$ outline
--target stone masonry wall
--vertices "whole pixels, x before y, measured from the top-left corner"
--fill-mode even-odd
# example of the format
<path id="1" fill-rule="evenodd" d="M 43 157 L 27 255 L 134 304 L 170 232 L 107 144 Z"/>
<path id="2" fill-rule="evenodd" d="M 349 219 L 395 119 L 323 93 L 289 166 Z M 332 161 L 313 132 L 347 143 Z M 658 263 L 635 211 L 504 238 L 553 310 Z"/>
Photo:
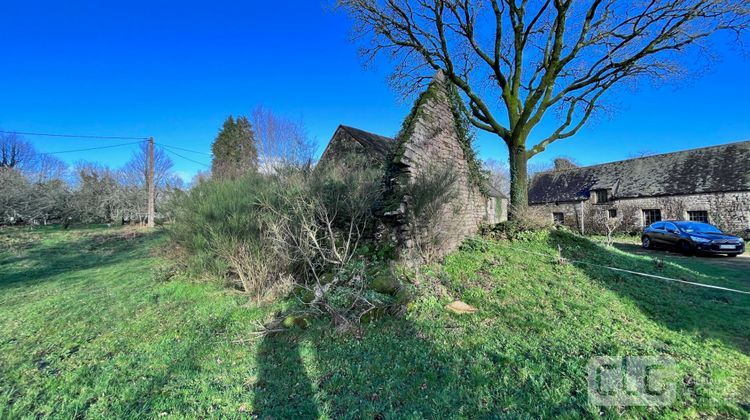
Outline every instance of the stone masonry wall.
<path id="1" fill-rule="evenodd" d="M 438 74 L 416 105 L 400 139 L 393 165 L 395 172 L 391 174 L 395 185 L 396 199 L 400 201 L 398 209 L 387 214 L 391 219 L 395 237 L 405 253 L 416 252 L 423 258 L 439 257 L 456 248 L 467 236 L 477 233 L 481 223 L 494 224 L 497 218 L 496 199 L 484 195 L 471 177 L 468 161 L 459 141 L 454 118 L 442 74 Z M 439 208 L 434 209 L 432 220 L 415 220 L 413 197 L 408 196 L 410 186 L 449 171 L 454 179 L 451 192 L 440 198 Z"/>
<path id="2" fill-rule="evenodd" d="M 584 229 L 589 230 L 595 226 L 596 215 L 611 209 L 617 209 L 617 218 L 622 222 L 619 230 L 634 231 L 644 227 L 643 209 L 661 209 L 662 220 L 689 220 L 687 211 L 707 211 L 710 222 L 727 232 L 743 235 L 747 235 L 750 228 L 750 192 L 732 192 L 646 198 L 630 198 L 620 199 L 602 204 L 591 204 L 590 200 L 584 203 L 583 210 Z M 539 205 L 533 206 L 548 212 L 551 220 L 554 212 L 565 213 L 565 225 L 577 230 L 580 230 L 581 214 L 581 203 L 567 203 Z"/>

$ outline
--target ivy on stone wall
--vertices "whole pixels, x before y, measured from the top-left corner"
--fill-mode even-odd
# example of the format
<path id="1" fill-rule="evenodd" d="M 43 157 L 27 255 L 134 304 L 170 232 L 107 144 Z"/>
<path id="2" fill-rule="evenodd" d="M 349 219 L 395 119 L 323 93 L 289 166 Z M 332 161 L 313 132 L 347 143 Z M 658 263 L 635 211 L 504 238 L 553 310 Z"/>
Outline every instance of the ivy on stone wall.
<path id="1" fill-rule="evenodd" d="M 398 146 L 394 153 L 393 161 L 399 160 L 405 151 L 406 139 L 411 138 L 415 127 L 415 123 L 424 113 L 424 106 L 422 106 L 432 99 L 438 100 L 438 96 L 434 87 L 436 82 L 432 81 L 424 92 L 421 93 L 415 102 L 410 112 L 402 123 L 402 126 L 396 138 L 398 143 Z"/>
<path id="2" fill-rule="evenodd" d="M 437 99 L 433 80 L 426 90 L 421 93 L 415 102 L 410 112 L 403 122 L 400 130 L 396 137 L 397 145 L 394 149 L 391 156 L 386 162 L 384 181 L 384 191 L 386 192 L 382 198 L 381 211 L 386 212 L 397 210 L 401 203 L 401 195 L 397 193 L 399 186 L 408 183 L 407 174 L 402 172 L 399 163 L 405 151 L 406 143 L 406 139 L 410 138 L 414 131 L 415 123 L 420 117 L 424 116 L 423 105 L 431 99 Z"/>
<path id="3" fill-rule="evenodd" d="M 465 114 L 465 106 L 455 86 L 447 80 L 435 79 L 431 82 L 426 90 L 420 94 L 409 114 L 404 121 L 397 137 L 399 143 L 387 169 L 387 175 L 393 175 L 398 172 L 394 165 L 401 157 L 405 150 L 406 141 L 412 136 L 416 122 L 424 116 L 424 105 L 431 100 L 442 101 L 443 99 L 439 93 L 441 86 L 448 97 L 449 105 L 455 124 L 454 129 L 468 165 L 469 173 L 469 179 L 479 190 L 483 195 L 489 195 L 489 180 L 472 146 L 474 135 L 469 122 Z"/>

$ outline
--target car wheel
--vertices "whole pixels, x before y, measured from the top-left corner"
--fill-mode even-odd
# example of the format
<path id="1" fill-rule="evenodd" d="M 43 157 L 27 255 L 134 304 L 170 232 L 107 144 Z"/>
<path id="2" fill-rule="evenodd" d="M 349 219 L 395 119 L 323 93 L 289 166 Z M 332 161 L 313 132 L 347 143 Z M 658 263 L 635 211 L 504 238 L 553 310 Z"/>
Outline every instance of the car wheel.
<path id="1" fill-rule="evenodd" d="M 685 241 L 680 241 L 678 244 L 678 248 L 681 253 L 685 255 L 690 255 L 693 253 L 693 249 L 691 244 L 689 242 Z"/>
<path id="2" fill-rule="evenodd" d="M 728 257 L 736 257 L 740 254 L 727 254 Z"/>
<path id="3" fill-rule="evenodd" d="M 642 239 L 642 247 L 645 249 L 652 249 L 653 245 L 649 237 L 648 236 L 644 236 Z"/>

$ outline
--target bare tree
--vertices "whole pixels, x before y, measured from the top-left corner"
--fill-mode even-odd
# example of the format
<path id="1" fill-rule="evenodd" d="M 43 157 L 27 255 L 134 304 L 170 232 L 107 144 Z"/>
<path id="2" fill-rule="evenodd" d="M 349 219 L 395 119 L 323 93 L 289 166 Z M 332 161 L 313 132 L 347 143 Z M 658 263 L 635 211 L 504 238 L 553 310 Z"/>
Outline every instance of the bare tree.
<path id="1" fill-rule="evenodd" d="M 148 175 L 148 143 L 142 142 L 139 147 L 132 155 L 130 159 L 120 171 L 120 180 L 124 185 L 137 186 L 147 189 Z M 157 188 L 163 188 L 172 183 L 178 182 L 172 170 L 174 163 L 162 148 L 155 148 L 154 153 L 154 181 Z"/>
<path id="2" fill-rule="evenodd" d="M 118 184 L 119 217 L 129 220 L 136 218 L 141 222 L 146 217 L 148 197 L 148 144 L 144 141 L 132 155 L 130 160 L 117 172 Z M 156 203 L 158 208 L 165 201 L 166 197 L 173 189 L 182 187 L 182 181 L 172 170 L 174 163 L 162 148 L 154 148 L 154 180 L 156 188 Z"/>
<path id="3" fill-rule="evenodd" d="M 639 1 L 592 0 L 337 0 L 356 22 L 355 31 L 364 41 L 363 52 L 368 59 L 385 53 L 397 62 L 394 79 L 407 92 L 433 72 L 441 70 L 462 93 L 466 106 L 464 110 L 473 125 L 498 136 L 508 146 L 511 177 L 511 204 L 515 212 L 524 212 L 528 206 L 527 161 L 554 142 L 574 136 L 597 109 L 602 96 L 614 86 L 643 78 L 668 79 L 684 70 L 678 65 L 682 53 L 706 49 L 712 34 L 721 31 L 733 31 L 738 37 L 746 35 L 750 15 L 747 0 L 661 0 Z M 531 133 L 548 114 L 557 114 L 557 127 L 545 133 L 534 132 L 535 144 L 527 144 Z"/>
<path id="4" fill-rule="evenodd" d="M 276 114 L 271 110 L 258 105 L 253 111 L 251 116 L 254 129 L 260 171 L 267 173 L 273 172 L 275 168 L 286 165 L 303 166 L 311 163 L 315 147 L 314 143 L 310 140 L 303 123 Z"/>
<path id="5" fill-rule="evenodd" d="M 24 219 L 28 209 L 28 198 L 31 185 L 21 172 L 12 168 L 0 167 L 0 224 L 14 224 Z"/>
<path id="6" fill-rule="evenodd" d="M 607 209 L 594 209 L 590 212 L 592 216 L 592 224 L 593 231 L 597 231 L 605 235 L 603 242 L 605 246 L 610 247 L 614 244 L 614 234 L 621 226 L 623 222 L 623 217 L 611 217 Z"/>
<path id="7" fill-rule="evenodd" d="M 0 168 L 11 168 L 19 170 L 33 182 L 41 183 L 56 180 L 61 180 L 65 178 L 67 174 L 67 165 L 61 160 L 51 154 L 43 153 L 39 153 L 33 145 L 22 137 L 14 133 L 0 133 Z"/>
<path id="8" fill-rule="evenodd" d="M 211 171 L 203 170 L 197 172 L 190 181 L 188 185 L 191 188 L 202 183 L 207 181 L 211 179 Z"/>
<path id="9" fill-rule="evenodd" d="M 58 180 L 65 181 L 68 177 L 68 165 L 61 160 L 50 154 L 41 153 L 37 155 L 32 164 L 28 166 L 25 171 L 32 181 L 39 183 L 43 183 Z"/>
<path id="10" fill-rule="evenodd" d="M 74 193 L 75 218 L 86 223 L 95 222 L 108 222 L 113 220 L 120 214 L 119 207 L 123 201 L 120 195 L 119 186 L 115 174 L 111 169 L 95 163 L 85 162 L 78 162 L 75 167 L 77 178 L 77 186 Z"/>
<path id="11" fill-rule="evenodd" d="M 32 144 L 26 141 L 21 137 L 14 133 L 0 133 L 0 168 L 14 168 L 23 171 L 33 165 L 37 157 L 37 153 Z"/>
<path id="12" fill-rule="evenodd" d="M 60 220 L 68 211 L 70 193 L 65 180 L 67 173 L 67 165 L 59 159 L 51 155 L 37 152 L 33 145 L 14 133 L 0 133 L 0 171 L 2 175 L 0 190 L 0 224 L 10 223 L 45 224 L 52 220 Z"/>
<path id="13" fill-rule="evenodd" d="M 484 167 L 489 175 L 489 181 L 493 187 L 493 188 L 507 196 L 510 191 L 510 172 L 507 164 L 494 159 L 489 159 L 484 162 Z"/>

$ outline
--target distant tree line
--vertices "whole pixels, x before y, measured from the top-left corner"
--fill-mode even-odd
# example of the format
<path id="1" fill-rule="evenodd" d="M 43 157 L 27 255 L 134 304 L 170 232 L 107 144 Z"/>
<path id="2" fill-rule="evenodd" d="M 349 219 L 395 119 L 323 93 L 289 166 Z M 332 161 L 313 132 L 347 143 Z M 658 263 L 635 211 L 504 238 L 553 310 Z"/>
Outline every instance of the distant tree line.
<path id="1" fill-rule="evenodd" d="M 145 222 L 147 201 L 147 184 L 146 180 L 147 144 L 143 144 L 132 155 L 130 159 L 122 168 L 114 169 L 99 164 L 82 161 L 70 166 L 52 155 L 38 152 L 32 144 L 16 134 L 0 134 L 0 225 L 34 225 L 56 223 L 135 223 Z M 182 180 L 172 172 L 173 162 L 162 150 L 157 149 L 155 153 L 155 178 L 157 189 L 157 212 L 165 216 L 169 216 L 168 203 L 175 192 L 183 187 Z"/>
<path id="2" fill-rule="evenodd" d="M 111 168 L 97 163 L 80 161 L 70 166 L 53 155 L 39 152 L 28 140 L 16 134 L 0 133 L 0 225 L 41 225 L 55 223 L 145 223 L 147 219 L 148 188 L 147 181 L 147 143 L 142 143 L 122 168 Z M 197 185 L 210 179 L 221 180 L 233 180 L 248 174 L 270 175 L 290 166 L 311 168 L 314 146 L 301 122 L 280 116 L 268 109 L 258 106 L 249 116 L 227 117 L 212 146 L 213 159 L 210 173 L 199 172 L 191 184 Z M 173 163 L 165 151 L 157 147 L 155 151 L 155 175 L 157 220 L 171 220 L 173 216 L 173 204 L 185 187 L 184 182 L 173 172 Z"/>

